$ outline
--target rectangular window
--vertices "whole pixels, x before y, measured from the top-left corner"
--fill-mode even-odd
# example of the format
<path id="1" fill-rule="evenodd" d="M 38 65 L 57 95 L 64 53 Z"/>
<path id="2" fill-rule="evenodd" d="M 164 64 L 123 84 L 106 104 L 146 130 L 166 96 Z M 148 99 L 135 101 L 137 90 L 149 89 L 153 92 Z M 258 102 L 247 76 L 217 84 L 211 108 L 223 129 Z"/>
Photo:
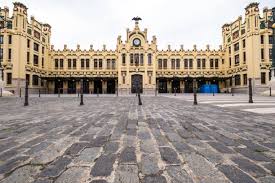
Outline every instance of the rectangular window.
<path id="1" fill-rule="evenodd" d="M 8 50 L 8 59 L 11 60 L 12 58 L 12 49 L 10 47 Z"/>
<path id="2" fill-rule="evenodd" d="M 243 74 L 243 85 L 247 85 L 247 74 Z"/>
<path id="3" fill-rule="evenodd" d="M 231 54 L 231 47 L 229 47 L 228 50 L 229 50 L 229 54 Z"/>
<path id="4" fill-rule="evenodd" d="M 12 35 L 9 35 L 8 38 L 8 43 L 11 44 L 12 44 Z"/>
<path id="5" fill-rule="evenodd" d="M 139 54 L 134 54 L 134 62 L 137 67 L 139 64 Z"/>
<path id="6" fill-rule="evenodd" d="M 232 60 L 230 56 L 229 61 L 229 66 L 230 68 L 232 64 Z"/>
<path id="7" fill-rule="evenodd" d="M 162 59 L 158 59 L 158 69 L 162 69 Z"/>
<path id="8" fill-rule="evenodd" d="M 243 52 L 243 64 L 246 64 L 246 52 Z"/>
<path id="9" fill-rule="evenodd" d="M 63 69 L 64 65 L 64 60 L 62 59 L 60 59 L 60 69 Z"/>
<path id="10" fill-rule="evenodd" d="M 111 68 L 110 64 L 111 66 L 111 60 L 109 59 L 107 59 L 107 69 L 110 69 Z"/>
<path id="11" fill-rule="evenodd" d="M 269 60 L 272 60 L 272 49 L 269 49 Z"/>
<path id="12" fill-rule="evenodd" d="M 85 67 L 85 60 L 83 59 L 81 59 L 81 69 L 84 69 Z"/>
<path id="13" fill-rule="evenodd" d="M 172 59 L 171 62 L 171 69 L 175 69 L 175 59 Z"/>
<path id="14" fill-rule="evenodd" d="M 42 46 L 42 54 L 44 54 L 45 50 L 44 46 L 43 48 Z"/>
<path id="15" fill-rule="evenodd" d="M 261 72 L 261 84 L 266 84 L 266 73 L 265 72 Z"/>
<path id="16" fill-rule="evenodd" d="M 0 63 L 2 61 L 3 57 L 3 48 L 0 48 Z"/>
<path id="17" fill-rule="evenodd" d="M 76 69 L 77 65 L 76 59 L 73 59 L 73 69 Z"/>
<path id="18" fill-rule="evenodd" d="M 114 70 L 116 67 L 116 63 L 115 59 L 112 59 L 112 69 Z"/>
<path id="19" fill-rule="evenodd" d="M 189 59 L 189 69 L 193 69 L 193 59 Z"/>
<path id="20" fill-rule="evenodd" d="M 144 55 L 142 54 L 140 54 L 140 65 L 143 66 L 144 62 Z"/>
<path id="21" fill-rule="evenodd" d="M 123 84 L 125 84 L 125 76 L 123 76 Z"/>
<path id="22" fill-rule="evenodd" d="M 210 69 L 213 69 L 214 67 L 214 60 L 212 59 L 210 59 Z"/>
<path id="23" fill-rule="evenodd" d="M 38 55 L 35 55 L 34 53 L 33 58 L 33 64 L 34 66 L 38 66 L 39 59 Z"/>
<path id="24" fill-rule="evenodd" d="M 269 44 L 273 44 L 273 36 L 271 35 L 269 35 Z"/>
<path id="25" fill-rule="evenodd" d="M 98 67 L 98 59 L 94 59 L 94 68 L 97 69 Z"/>
<path id="26" fill-rule="evenodd" d="M 235 55 L 235 66 L 239 65 L 240 61 L 239 57 L 239 53 L 238 55 Z"/>
<path id="27" fill-rule="evenodd" d="M 90 60 L 88 59 L 86 59 L 86 69 L 89 69 L 90 65 Z"/>
<path id="28" fill-rule="evenodd" d="M 44 68 L 44 57 L 42 57 L 42 68 Z"/>
<path id="29" fill-rule="evenodd" d="M 0 35 L 0 44 L 3 44 L 4 40 L 3 39 L 3 35 Z"/>
<path id="30" fill-rule="evenodd" d="M 7 73 L 7 85 L 11 85 L 12 83 L 12 73 Z"/>
<path id="31" fill-rule="evenodd" d="M 34 30 L 34 37 L 40 40 L 40 33 L 38 31 Z"/>
<path id="32" fill-rule="evenodd" d="M 247 47 L 246 46 L 246 40 L 244 38 L 242 42 L 243 48 Z"/>
<path id="33" fill-rule="evenodd" d="M 237 44 L 234 44 L 234 49 L 235 53 L 237 51 L 239 51 L 239 43 L 235 43 Z"/>
<path id="34" fill-rule="evenodd" d="M 202 59 L 202 69 L 205 69 L 206 67 L 206 59 Z"/>
<path id="35" fill-rule="evenodd" d="M 55 69 L 59 69 L 58 68 L 59 63 L 58 65 L 58 59 L 55 59 Z"/>
<path id="36" fill-rule="evenodd" d="M 71 69 L 72 66 L 71 59 L 68 59 L 68 69 Z"/>
<path id="37" fill-rule="evenodd" d="M 180 69 L 180 59 L 176 59 L 176 68 L 179 69 Z"/>
<path id="38" fill-rule="evenodd" d="M 265 57 L 264 56 L 264 49 L 261 49 L 261 58 L 263 61 Z"/>
<path id="39" fill-rule="evenodd" d="M 152 54 L 150 52 L 148 55 L 148 65 L 151 66 L 152 64 Z"/>
<path id="40" fill-rule="evenodd" d="M 122 65 L 125 66 L 126 64 L 126 54 L 122 54 Z"/>
<path id="41" fill-rule="evenodd" d="M 261 44 L 264 44 L 264 35 L 261 35 Z"/>
<path id="42" fill-rule="evenodd" d="M 218 69 L 219 67 L 219 59 L 215 59 L 215 69 Z"/>
<path id="43" fill-rule="evenodd" d="M 34 45 L 34 51 L 37 51 L 38 53 L 39 49 L 39 44 L 35 43 L 34 43 L 33 47 Z"/>
<path id="44" fill-rule="evenodd" d="M 163 68 L 166 69 L 167 69 L 167 59 L 163 59 Z"/>
<path id="45" fill-rule="evenodd" d="M 187 69 L 188 69 L 188 59 L 184 59 L 184 68 Z"/>
<path id="46" fill-rule="evenodd" d="M 30 40 L 28 38 L 27 43 L 27 48 L 30 48 Z"/>
<path id="47" fill-rule="evenodd" d="M 235 85 L 238 86 L 241 84 L 240 81 L 240 75 L 236 75 L 235 78 Z"/>
<path id="48" fill-rule="evenodd" d="M 99 59 L 99 68 L 102 69 L 102 59 Z"/>
<path id="49" fill-rule="evenodd" d="M 200 69 L 201 69 L 201 59 L 197 59 L 197 68 Z"/>
<path id="50" fill-rule="evenodd" d="M 130 65 L 133 66 L 134 64 L 134 58 L 133 54 L 130 54 Z"/>
<path id="51" fill-rule="evenodd" d="M 27 64 L 31 63 L 30 62 L 30 52 L 27 52 Z"/>
<path id="52" fill-rule="evenodd" d="M 37 86 L 39 85 L 38 78 L 38 76 L 37 75 L 33 75 L 32 80 L 32 85 Z"/>

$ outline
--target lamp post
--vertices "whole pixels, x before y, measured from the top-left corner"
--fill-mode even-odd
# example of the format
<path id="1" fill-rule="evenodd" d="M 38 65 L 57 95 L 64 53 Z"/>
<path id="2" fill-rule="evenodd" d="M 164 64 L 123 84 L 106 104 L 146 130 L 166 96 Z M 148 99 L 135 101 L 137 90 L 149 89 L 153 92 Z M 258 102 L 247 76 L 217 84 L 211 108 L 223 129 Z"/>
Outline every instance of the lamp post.
<path id="1" fill-rule="evenodd" d="M 80 105 L 84 105 L 83 100 L 83 79 L 81 79 L 80 86 L 80 93 L 81 91 L 80 100 Z"/>
<path id="2" fill-rule="evenodd" d="M 197 86 L 196 79 L 194 79 L 193 82 L 193 86 L 194 100 L 193 105 L 198 105 L 197 98 L 197 89 L 196 84 Z"/>
<path id="3" fill-rule="evenodd" d="M 232 96 L 234 96 L 233 87 L 234 74 L 233 76 L 232 74 L 231 85 L 231 90 Z"/>

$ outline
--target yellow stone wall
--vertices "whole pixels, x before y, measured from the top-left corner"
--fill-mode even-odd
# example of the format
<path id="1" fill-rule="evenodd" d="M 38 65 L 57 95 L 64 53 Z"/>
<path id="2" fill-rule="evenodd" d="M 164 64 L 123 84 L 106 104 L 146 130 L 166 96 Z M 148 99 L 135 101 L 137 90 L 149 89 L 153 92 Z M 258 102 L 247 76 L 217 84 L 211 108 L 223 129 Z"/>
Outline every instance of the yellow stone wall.
<path id="1" fill-rule="evenodd" d="M 135 21 L 135 27 L 126 31 L 127 36 L 126 40 L 122 40 L 120 35 L 117 39 L 117 45 L 115 50 L 107 50 L 105 44 L 101 50 L 94 50 L 92 44 L 89 50 L 83 50 L 78 44 L 76 49 L 69 49 L 65 44 L 63 50 L 56 50 L 51 44 L 51 26 L 38 21 L 33 17 L 29 20 L 27 14 L 27 7 L 20 3 L 14 3 L 13 13 L 11 17 L 8 7 L 1 8 L 1 15 L 7 21 L 12 21 L 12 28 L 6 28 L 0 31 L 5 43 L 0 46 L 4 51 L 3 61 L 4 71 L 5 88 L 18 93 L 25 84 L 26 75 L 29 75 L 30 88 L 34 90 L 39 88 L 54 91 L 56 81 L 63 83 L 64 90 L 67 90 L 70 81 L 76 81 L 76 88 L 79 89 L 80 85 L 79 78 L 83 79 L 89 83 L 89 89 L 95 92 L 94 87 L 95 80 L 100 80 L 103 90 L 107 90 L 108 81 L 112 78 L 115 82 L 115 87 L 127 93 L 131 90 L 132 76 L 137 74 L 142 75 L 144 92 L 154 92 L 159 86 L 159 82 L 163 80 L 167 83 L 167 92 L 173 92 L 172 84 L 174 80 L 179 80 L 179 84 L 182 92 L 190 80 L 196 78 L 199 82 L 203 82 L 207 84 L 215 83 L 220 85 L 221 92 L 228 91 L 232 88 L 237 91 L 246 91 L 247 87 L 244 80 L 245 76 L 253 79 L 253 85 L 255 90 L 260 90 L 268 87 L 269 75 L 269 70 L 271 66 L 271 58 L 268 51 L 273 47 L 269 42 L 269 38 L 272 34 L 272 30 L 262 26 L 268 19 L 271 15 L 271 9 L 265 9 L 260 13 L 257 3 L 251 3 L 245 9 L 245 17 L 241 17 L 229 24 L 225 24 L 222 28 L 223 43 L 218 50 L 212 50 L 208 44 L 204 50 L 198 50 L 195 44 L 191 50 L 186 50 L 183 46 L 178 50 L 172 50 L 170 46 L 165 50 L 157 50 L 157 37 L 155 36 L 148 40 L 147 33 L 147 29 L 140 30 L 138 21 Z M 143 55 L 143 64 L 135 65 L 135 54 Z M 205 67 L 198 68 L 197 60 L 205 60 Z M 132 42 L 137 38 L 141 41 L 140 46 L 134 46 Z M 7 77 L 7 73 L 12 73 L 12 83 L 8 84 Z M 69 68 L 68 65 L 69 58 L 73 64 L 76 59 L 76 67 Z M 102 60 L 102 67 L 94 67 L 96 61 Z M 261 83 L 261 73 L 266 73 L 265 83 Z M 34 65 L 34 55 L 38 55 L 38 64 Z M 193 67 L 186 66 L 184 62 L 189 62 L 192 60 Z M 235 80 L 240 75 L 240 84 L 235 85 Z M 35 52 L 34 48 L 34 43 L 39 45 L 39 49 Z M 159 67 L 160 61 L 163 65 L 167 61 L 167 67 Z M 131 54 L 134 54 L 134 63 L 131 65 Z M 33 81 L 36 75 L 39 79 L 38 84 Z M 151 55 L 151 65 L 148 64 L 149 54 Z M 81 60 L 84 60 L 85 67 L 81 67 Z M 9 45 L 9 36 L 12 36 L 12 43 Z M 235 49 L 235 44 L 239 44 L 239 49 Z M 11 49 L 11 59 L 9 59 L 9 49 Z M 125 55 L 125 64 L 123 64 L 123 55 Z M 63 67 L 59 64 L 63 59 Z M 27 60 L 27 54 L 29 54 L 29 63 Z M 89 67 L 86 67 L 86 62 L 89 62 Z M 234 63 L 238 58 L 239 54 L 239 62 Z M 261 39 L 265 40 L 261 45 Z M 261 50 L 263 48 L 263 60 Z M 244 60 L 244 52 L 246 56 L 246 60 Z M 176 62 L 173 68 L 172 62 Z M 107 62 L 111 63 L 109 68 Z M 177 67 L 177 62 L 181 64 Z M 55 66 L 58 61 L 58 67 Z M 213 62 L 212 68 L 210 62 Z M 217 62 L 219 66 L 215 66 Z"/>

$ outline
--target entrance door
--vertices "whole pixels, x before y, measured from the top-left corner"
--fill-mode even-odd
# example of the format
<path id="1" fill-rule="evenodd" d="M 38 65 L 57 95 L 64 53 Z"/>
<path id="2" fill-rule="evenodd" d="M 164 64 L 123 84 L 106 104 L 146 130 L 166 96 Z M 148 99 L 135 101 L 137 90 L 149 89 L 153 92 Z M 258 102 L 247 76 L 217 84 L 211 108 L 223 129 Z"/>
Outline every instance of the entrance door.
<path id="1" fill-rule="evenodd" d="M 137 93 L 139 89 L 140 93 L 144 92 L 143 91 L 143 83 L 142 79 L 143 79 L 142 75 L 132 75 L 131 80 L 131 92 L 133 93 Z"/>
<path id="2" fill-rule="evenodd" d="M 185 85 L 184 89 L 185 87 L 185 93 L 193 93 L 193 80 L 191 79 L 187 79 L 184 84 Z"/>
<path id="3" fill-rule="evenodd" d="M 180 80 L 173 80 L 172 85 L 172 92 L 174 93 L 176 89 L 176 93 L 180 93 Z"/>
<path id="4" fill-rule="evenodd" d="M 159 93 L 167 93 L 167 81 L 165 80 L 159 80 L 159 84 L 158 89 Z"/>
<path id="5" fill-rule="evenodd" d="M 115 84 L 115 80 L 108 80 L 107 83 L 107 93 L 110 94 L 115 94 L 115 89 L 116 91 Z"/>
<path id="6" fill-rule="evenodd" d="M 89 81 L 85 80 L 83 80 L 83 93 L 85 94 L 89 94 Z"/>
<path id="7" fill-rule="evenodd" d="M 99 94 L 102 94 L 102 81 L 100 80 L 95 80 L 94 83 L 94 92 L 96 95 L 98 91 Z"/>
<path id="8" fill-rule="evenodd" d="M 61 95 L 63 92 L 63 81 L 56 80 L 55 83 L 55 88 L 54 93 L 57 94 L 58 94 L 58 90 L 59 88 Z"/>
<path id="9" fill-rule="evenodd" d="M 75 94 L 76 92 L 76 81 L 72 80 L 69 80 L 68 83 L 68 94 Z"/>

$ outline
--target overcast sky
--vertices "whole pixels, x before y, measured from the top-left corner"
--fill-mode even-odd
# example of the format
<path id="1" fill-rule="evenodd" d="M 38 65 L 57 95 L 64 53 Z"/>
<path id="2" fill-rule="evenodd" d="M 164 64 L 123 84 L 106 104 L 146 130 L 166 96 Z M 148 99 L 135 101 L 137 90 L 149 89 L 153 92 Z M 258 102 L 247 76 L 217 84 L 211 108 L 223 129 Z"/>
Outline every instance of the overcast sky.
<path id="1" fill-rule="evenodd" d="M 33 15 L 39 22 L 48 23 L 52 26 L 52 37 L 51 41 L 55 48 L 63 48 L 63 44 L 67 44 L 69 48 L 75 49 L 77 44 L 81 44 L 81 48 L 89 49 L 89 45 L 93 44 L 95 49 L 102 49 L 102 45 L 106 44 L 108 49 L 115 49 L 117 36 L 121 35 L 124 41 L 126 36 L 126 28 L 134 28 L 133 16 L 139 16 L 143 19 L 140 24 L 141 29 L 148 28 L 148 39 L 151 40 L 153 35 L 156 35 L 159 47 L 159 49 L 166 49 L 168 44 L 172 45 L 172 49 L 178 49 L 182 43 L 185 49 L 191 49 L 195 43 L 199 49 L 205 48 L 208 43 L 213 48 L 218 48 L 222 43 L 221 28 L 223 24 L 232 22 L 241 15 L 244 15 L 244 8 L 252 1 L 248 0 L 152 0 L 54 0 L 19 0 L 28 7 L 28 16 Z M 259 0 L 261 12 L 263 7 L 271 8 L 275 6 L 275 0 Z M 8 6 L 12 12 L 12 0 L 1 0 L 0 7 Z"/>

